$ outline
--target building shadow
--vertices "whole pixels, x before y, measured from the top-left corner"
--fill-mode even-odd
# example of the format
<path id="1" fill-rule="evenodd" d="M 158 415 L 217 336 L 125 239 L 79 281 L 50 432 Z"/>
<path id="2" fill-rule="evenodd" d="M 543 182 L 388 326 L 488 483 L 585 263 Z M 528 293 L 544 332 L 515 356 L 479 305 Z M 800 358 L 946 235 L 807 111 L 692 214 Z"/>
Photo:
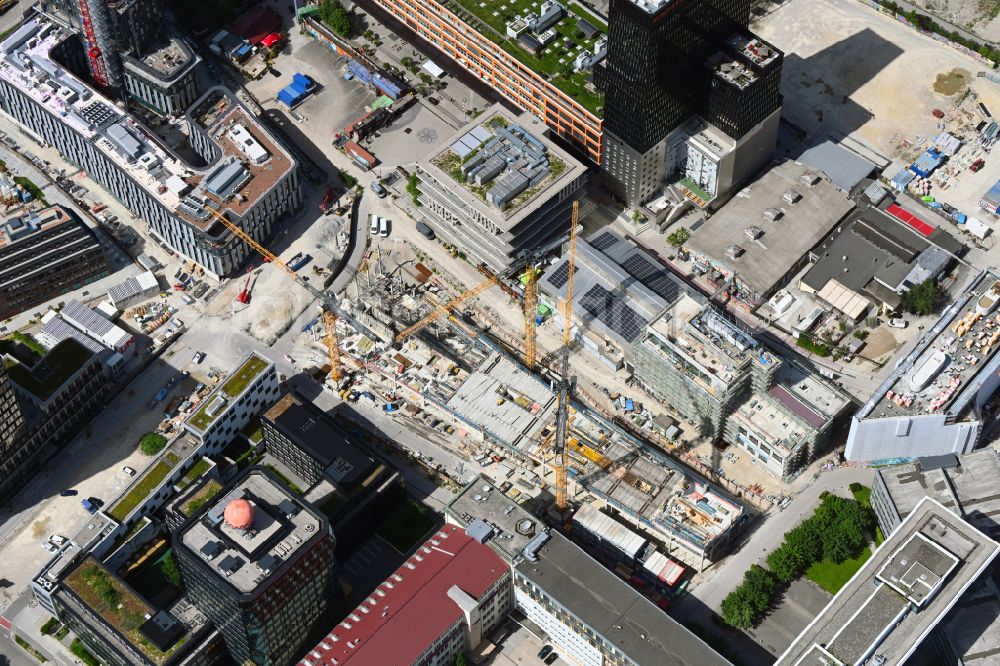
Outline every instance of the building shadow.
<path id="1" fill-rule="evenodd" d="M 867 28 L 849 36 L 806 58 L 793 53 L 785 55 L 783 69 L 781 89 L 784 99 L 782 114 L 782 130 L 779 136 L 779 152 L 796 159 L 806 148 L 827 136 L 836 140 L 855 132 L 873 118 L 872 112 L 852 99 L 852 95 L 896 60 L 904 52 L 900 47 Z"/>

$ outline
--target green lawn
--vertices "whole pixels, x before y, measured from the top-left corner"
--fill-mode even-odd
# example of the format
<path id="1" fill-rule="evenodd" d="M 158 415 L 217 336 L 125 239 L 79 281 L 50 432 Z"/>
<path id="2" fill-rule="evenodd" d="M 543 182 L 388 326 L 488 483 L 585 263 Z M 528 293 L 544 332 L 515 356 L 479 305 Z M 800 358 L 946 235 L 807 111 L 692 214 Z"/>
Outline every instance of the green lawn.
<path id="1" fill-rule="evenodd" d="M 95 355 L 78 342 L 70 338 L 59 343 L 31 369 L 16 363 L 7 368 L 10 378 L 23 388 L 43 401 L 47 400 L 89 360 Z"/>
<path id="2" fill-rule="evenodd" d="M 805 576 L 832 594 L 836 594 L 872 555 L 870 548 L 866 547 L 858 557 L 846 560 L 841 565 L 825 559 L 810 566 L 805 572 Z"/>
<path id="3" fill-rule="evenodd" d="M 180 512 L 189 517 L 199 510 L 206 503 L 218 494 L 222 490 L 222 485 L 214 479 L 209 479 L 205 484 L 180 507 Z"/>
<path id="4" fill-rule="evenodd" d="M 246 388 L 267 366 L 267 362 L 256 356 L 251 356 L 227 381 L 223 386 L 223 391 L 232 398 L 238 397 Z"/>
<path id="5" fill-rule="evenodd" d="M 437 524 L 437 517 L 425 506 L 414 501 L 410 500 L 391 514 L 382 524 L 377 531 L 378 535 L 384 539 L 398 551 L 405 554 L 411 551 Z"/>
<path id="6" fill-rule="evenodd" d="M 295 483 L 273 465 L 268 464 L 264 466 L 274 475 L 293 493 L 301 496 L 303 492 Z"/>
<path id="7" fill-rule="evenodd" d="M 578 4 L 574 3 L 569 3 L 569 11 L 576 15 L 579 18 L 585 20 L 592 25 L 600 30 L 607 36 L 608 28 L 606 24 L 591 13 Z"/>
<path id="8" fill-rule="evenodd" d="M 155 490 L 170 473 L 174 465 L 169 464 L 166 460 L 161 460 L 140 479 L 125 496 L 120 499 L 108 512 L 111 517 L 120 523 Z"/>

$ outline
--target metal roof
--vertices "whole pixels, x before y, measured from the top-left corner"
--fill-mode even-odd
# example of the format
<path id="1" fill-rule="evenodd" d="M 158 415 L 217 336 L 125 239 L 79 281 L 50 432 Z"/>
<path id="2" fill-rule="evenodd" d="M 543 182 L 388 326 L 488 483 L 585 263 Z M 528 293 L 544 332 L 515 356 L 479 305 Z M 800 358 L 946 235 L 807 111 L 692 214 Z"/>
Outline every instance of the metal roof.
<path id="1" fill-rule="evenodd" d="M 849 191 L 878 168 L 870 161 L 832 141 L 827 140 L 808 149 L 799 157 L 798 161 L 823 172 L 836 186 L 845 191 Z"/>

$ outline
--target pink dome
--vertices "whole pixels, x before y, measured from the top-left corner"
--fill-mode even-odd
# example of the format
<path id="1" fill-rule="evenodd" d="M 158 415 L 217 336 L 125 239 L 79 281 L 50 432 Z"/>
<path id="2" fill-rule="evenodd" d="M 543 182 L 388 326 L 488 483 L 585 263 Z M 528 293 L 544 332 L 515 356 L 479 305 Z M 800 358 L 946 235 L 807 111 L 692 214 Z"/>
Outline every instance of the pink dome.
<path id="1" fill-rule="evenodd" d="M 224 518 L 227 524 L 234 529 L 245 530 L 252 526 L 254 518 L 254 508 L 248 500 L 244 499 L 234 499 L 226 507 L 224 511 Z"/>

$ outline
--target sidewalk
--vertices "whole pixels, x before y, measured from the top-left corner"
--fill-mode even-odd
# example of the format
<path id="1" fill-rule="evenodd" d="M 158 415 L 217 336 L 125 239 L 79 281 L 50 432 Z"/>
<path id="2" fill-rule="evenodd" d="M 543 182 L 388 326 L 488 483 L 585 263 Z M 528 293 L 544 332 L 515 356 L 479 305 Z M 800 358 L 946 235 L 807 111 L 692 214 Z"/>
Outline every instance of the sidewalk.
<path id="1" fill-rule="evenodd" d="M 40 627 L 51 617 L 50 613 L 30 597 L 30 592 L 25 592 L 30 599 L 27 605 L 12 619 L 13 625 L 10 633 L 19 636 L 45 655 L 51 661 L 60 665 L 72 665 L 80 662 L 69 651 L 69 645 L 73 637 L 72 631 L 64 637 L 64 642 L 60 642 L 52 635 L 41 635 Z"/>

